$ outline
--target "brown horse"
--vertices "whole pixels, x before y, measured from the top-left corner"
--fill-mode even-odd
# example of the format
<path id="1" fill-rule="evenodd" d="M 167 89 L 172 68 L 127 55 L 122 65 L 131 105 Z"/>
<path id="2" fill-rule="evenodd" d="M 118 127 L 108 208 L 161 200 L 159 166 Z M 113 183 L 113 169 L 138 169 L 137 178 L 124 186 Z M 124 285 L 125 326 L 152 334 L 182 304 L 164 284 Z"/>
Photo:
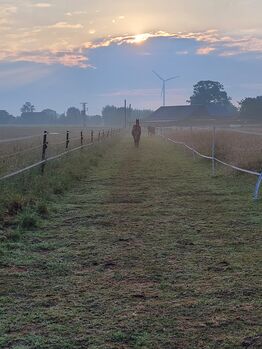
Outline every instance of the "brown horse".
<path id="1" fill-rule="evenodd" d="M 155 127 L 151 126 L 148 126 L 148 136 L 152 136 L 156 135 L 156 131 Z"/>
<path id="2" fill-rule="evenodd" d="M 139 119 L 137 119 L 135 124 L 132 129 L 132 134 L 134 141 L 135 146 L 138 147 L 139 147 L 140 140 L 141 136 L 141 127 L 139 123 Z"/>

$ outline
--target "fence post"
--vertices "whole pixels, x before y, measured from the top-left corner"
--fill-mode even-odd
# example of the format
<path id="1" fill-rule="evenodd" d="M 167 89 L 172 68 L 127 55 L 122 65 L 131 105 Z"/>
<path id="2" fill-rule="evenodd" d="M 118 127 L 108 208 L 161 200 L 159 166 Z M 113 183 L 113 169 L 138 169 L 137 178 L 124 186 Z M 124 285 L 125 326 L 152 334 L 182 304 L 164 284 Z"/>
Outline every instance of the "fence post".
<path id="1" fill-rule="evenodd" d="M 216 154 L 215 153 L 216 147 L 215 149 L 216 145 L 216 129 L 214 125 L 213 129 L 212 140 L 212 176 L 215 176 L 215 161 L 216 163 L 215 158 Z"/>
<path id="2" fill-rule="evenodd" d="M 70 143 L 69 138 L 69 131 L 67 131 L 66 134 L 66 149 L 68 149 L 69 145 L 69 141 Z"/>
<path id="3" fill-rule="evenodd" d="M 255 189 L 254 195 L 254 199 L 256 202 L 259 198 L 259 193 L 262 182 L 262 172 L 258 178 Z"/>
<path id="4" fill-rule="evenodd" d="M 44 131 L 43 140 L 42 152 L 42 156 L 41 160 L 44 161 L 46 160 L 46 151 L 48 146 L 47 137 L 47 133 L 48 135 L 47 131 Z M 41 172 L 43 176 L 44 173 L 45 165 L 45 161 L 41 166 Z"/>
<path id="5" fill-rule="evenodd" d="M 105 131 L 103 129 L 102 135 L 102 139 L 106 138 L 105 137 Z"/>
<path id="6" fill-rule="evenodd" d="M 190 127 L 191 139 L 191 147 L 194 148 L 193 137 L 193 126 Z M 193 159 L 195 160 L 195 152 L 192 150 Z"/>
<path id="7" fill-rule="evenodd" d="M 81 131 L 81 146 L 83 146 L 83 131 Z"/>
<path id="8" fill-rule="evenodd" d="M 99 131 L 98 136 L 98 142 L 100 142 L 101 132 L 102 131 Z"/>
<path id="9" fill-rule="evenodd" d="M 91 143 L 94 143 L 94 132 L 95 131 L 91 130 Z"/>

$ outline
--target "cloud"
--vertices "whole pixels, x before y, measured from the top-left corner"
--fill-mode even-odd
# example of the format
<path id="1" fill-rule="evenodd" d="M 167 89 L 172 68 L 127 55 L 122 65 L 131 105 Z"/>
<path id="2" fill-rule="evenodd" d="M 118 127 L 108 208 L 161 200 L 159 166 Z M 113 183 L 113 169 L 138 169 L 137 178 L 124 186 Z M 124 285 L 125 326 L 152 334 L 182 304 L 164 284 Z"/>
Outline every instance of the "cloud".
<path id="1" fill-rule="evenodd" d="M 72 30 L 78 29 L 82 29 L 84 28 L 82 24 L 72 24 L 65 22 L 58 22 L 52 25 L 48 26 L 48 28 L 55 29 L 74 29 Z"/>
<path id="2" fill-rule="evenodd" d="M 52 7 L 53 6 L 49 3 L 45 2 L 41 3 L 32 4 L 31 7 L 38 8 L 39 8 L 43 9 Z"/>
<path id="3" fill-rule="evenodd" d="M 52 69 L 50 67 L 36 66 L 29 65 L 25 65 L 23 66 L 14 68 L 13 66 L 7 67 L 5 65 L 4 70 L 0 65 L 0 88 L 4 88 L 5 89 L 8 87 L 19 86 L 23 86 L 29 84 L 49 75 L 52 73 Z"/>
<path id="4" fill-rule="evenodd" d="M 213 47 L 204 47 L 197 49 L 196 53 L 199 55 L 208 55 L 214 51 L 217 50 Z"/>
<path id="5" fill-rule="evenodd" d="M 181 51 L 177 51 L 176 54 L 179 55 L 188 55 L 189 53 L 189 51 L 188 50 L 185 50 Z"/>
<path id="6" fill-rule="evenodd" d="M 64 14 L 69 17 L 83 15 L 85 15 L 89 12 L 85 11 L 75 11 L 71 12 L 68 12 Z"/>
<path id="7" fill-rule="evenodd" d="M 6 47 L 0 44 L 0 61 L 22 61 L 33 62 L 51 65 L 52 64 L 60 64 L 69 67 L 73 67 L 88 68 L 93 67 L 88 61 L 89 51 L 101 48 L 115 45 L 119 46 L 124 45 L 143 45 L 146 41 L 158 39 L 177 40 L 182 40 L 194 42 L 199 46 L 194 54 L 201 55 L 208 55 L 212 53 L 220 56 L 227 57 L 249 53 L 257 53 L 257 58 L 261 59 L 262 47 L 262 37 L 256 36 L 250 31 L 241 35 L 226 35 L 214 29 L 198 32 L 183 32 L 171 33 L 163 31 L 147 32 L 135 35 L 110 36 L 99 39 L 87 41 L 79 44 L 74 44 L 70 43 L 70 36 L 62 31 L 75 30 L 81 31 L 84 28 L 82 24 L 72 24 L 65 21 L 61 21 L 51 25 L 34 27 L 30 31 L 26 31 L 26 28 L 15 33 L 9 33 L 6 37 L 11 43 Z M 51 29 L 57 29 L 61 35 L 56 33 L 55 39 L 51 42 L 47 42 L 43 45 L 39 39 L 39 35 L 47 37 L 51 34 L 44 31 Z M 0 15 L 2 10 L 6 13 L 14 13 L 17 9 L 8 7 L 0 7 Z M 85 35 L 92 35 L 96 34 L 95 28 L 85 30 Z M 176 54 L 181 55 L 189 54 L 187 47 L 185 50 L 176 52 Z M 0 27 L 1 25 L 1 15 L 0 17 Z"/>
<path id="8" fill-rule="evenodd" d="M 192 40 L 198 43 L 206 44 L 208 46 L 200 47 L 196 52 L 197 55 L 206 55 L 216 51 L 218 55 L 229 56 L 253 52 L 262 53 L 262 37 L 249 35 L 236 36 L 230 35 L 225 35 L 217 30 L 213 29 L 201 32 L 185 32 L 171 33 L 163 31 L 160 31 L 136 35 L 114 36 L 110 36 L 107 38 L 83 44 L 83 47 L 87 49 L 95 49 L 101 47 L 106 47 L 112 45 L 118 45 L 129 44 L 134 45 L 141 44 L 149 40 L 157 38 L 177 39 Z M 183 51 L 176 54 L 188 54 L 187 50 Z"/>
<path id="9" fill-rule="evenodd" d="M 161 88 L 146 88 L 142 89 L 134 89 L 120 90 L 112 91 L 105 93 L 99 94 L 100 97 L 142 97 L 161 97 Z M 170 94 L 176 94 L 184 92 L 185 88 L 169 88 L 168 90 Z"/>
<path id="10" fill-rule="evenodd" d="M 40 50 L 36 51 L 26 51 L 17 53 L 8 51 L 0 51 L 0 60 L 4 61 L 13 62 L 28 62 L 39 63 L 47 65 L 59 64 L 68 67 L 91 68 L 95 68 L 90 64 L 88 62 L 88 58 L 79 51 L 47 51 Z"/>

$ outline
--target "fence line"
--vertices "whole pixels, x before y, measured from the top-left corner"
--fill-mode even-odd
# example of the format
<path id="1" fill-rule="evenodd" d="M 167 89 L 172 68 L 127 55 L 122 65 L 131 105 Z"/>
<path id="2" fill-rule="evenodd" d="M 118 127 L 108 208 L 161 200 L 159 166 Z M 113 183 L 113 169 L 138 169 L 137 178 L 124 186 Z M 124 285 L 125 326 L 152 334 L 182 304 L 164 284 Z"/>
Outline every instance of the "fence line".
<path id="1" fill-rule="evenodd" d="M 28 152 L 32 152 L 32 151 L 40 149 L 42 146 L 41 145 L 31 148 L 26 149 L 10 154 L 5 155 L 1 155 L 0 157 L 1 161 L 3 158 L 3 160 L 14 157 L 15 156 L 23 154 Z"/>
<path id="2" fill-rule="evenodd" d="M 23 152 L 31 150 L 30 151 L 41 148 L 43 148 L 42 160 L 30 165 L 25 167 L 21 169 L 0 177 L 0 182 L 7 179 L 11 178 L 37 167 L 42 166 L 42 174 L 46 163 L 62 158 L 62 157 L 71 153 L 91 146 L 95 144 L 93 137 L 95 132 L 91 131 L 91 143 L 83 144 L 83 134 L 81 131 L 81 138 L 75 138 L 71 140 L 80 140 L 81 145 L 77 147 L 72 149 L 68 149 L 68 141 L 70 141 L 69 137 L 69 130 L 66 134 L 67 136 L 66 141 L 60 144 L 66 145 L 66 151 L 56 155 L 46 158 L 45 157 L 45 153 L 47 149 L 48 144 L 47 139 L 48 132 L 44 131 L 43 145 L 33 148 L 27 149 Z M 97 141 L 100 141 L 114 135 L 115 133 L 119 133 L 120 130 L 114 130 L 112 129 L 105 134 L 103 131 L 103 137 L 99 137 Z M 23 151 L 12 154 L 8 156 L 10 157 L 16 155 L 21 154 Z M 16 138 L 20 140 L 22 138 Z"/>
<path id="3" fill-rule="evenodd" d="M 37 135 L 25 136 L 23 137 L 13 138 L 0 140 L 0 144 L 2 144 L 7 143 L 20 141 L 27 140 L 40 137 L 43 135 L 39 134 Z"/>
<path id="4" fill-rule="evenodd" d="M 224 127 L 216 126 L 216 129 L 220 131 L 234 132 L 235 133 L 253 135 L 258 136 L 262 136 L 262 133 L 252 131 L 244 130 L 240 130 L 233 127 Z M 209 130 L 210 128 L 210 126 L 194 126 L 194 129 L 199 130 Z M 187 130 L 193 127 L 191 126 L 182 126 L 180 127 L 176 126 L 175 129 L 179 128 L 180 129 L 184 130 L 185 129 Z M 165 127 L 168 129 L 170 129 L 170 127 Z M 172 130 L 172 127 L 171 128 Z"/>
<path id="5" fill-rule="evenodd" d="M 258 200 L 260 188 L 262 184 L 262 173 L 261 173 L 254 171 L 241 168 L 228 163 L 222 161 L 214 156 L 207 156 L 203 154 L 202 154 L 192 147 L 188 145 L 184 142 L 178 141 L 176 141 L 170 138 L 166 138 L 165 136 L 161 136 L 165 139 L 175 144 L 182 145 L 193 152 L 195 154 L 202 158 L 206 159 L 211 160 L 214 162 L 217 162 L 225 166 L 233 169 L 240 172 L 256 176 L 258 178 L 253 196 L 255 200 Z M 214 151 L 213 154 L 215 154 Z"/>
<path id="6" fill-rule="evenodd" d="M 226 128 L 218 127 L 219 130 L 227 131 L 232 132 L 243 134 L 247 134 L 251 135 L 262 136 L 262 133 L 255 132 L 251 131 L 240 130 L 232 128 Z"/>
<path id="7" fill-rule="evenodd" d="M 16 176 L 25 172 L 29 170 L 39 166 L 45 163 L 46 161 L 47 160 L 43 160 L 31 165 L 24 168 L 11 173 L 2 177 L 0 177 L 0 181 L 2 181 L 9 178 Z"/>

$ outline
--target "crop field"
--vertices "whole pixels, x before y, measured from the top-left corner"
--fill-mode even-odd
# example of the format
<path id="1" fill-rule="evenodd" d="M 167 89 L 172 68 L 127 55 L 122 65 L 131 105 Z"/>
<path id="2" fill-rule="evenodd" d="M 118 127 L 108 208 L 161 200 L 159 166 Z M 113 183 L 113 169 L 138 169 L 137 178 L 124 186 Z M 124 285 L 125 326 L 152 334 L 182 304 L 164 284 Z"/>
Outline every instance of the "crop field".
<path id="1" fill-rule="evenodd" d="M 215 152 L 216 157 L 223 161 L 242 168 L 261 172 L 262 168 L 262 156 L 261 152 L 262 146 L 262 131 L 249 129 L 234 130 L 217 128 L 215 135 Z M 212 156 L 213 128 L 205 128 L 189 127 L 185 128 L 181 127 L 179 128 L 175 128 L 165 129 L 164 134 L 172 139 L 184 142 L 205 155 Z"/>
<path id="2" fill-rule="evenodd" d="M 209 161 L 193 158 L 191 152 L 158 137 L 143 137 L 139 149 L 134 148 L 130 135 L 121 134 L 104 140 L 47 165 L 44 176 L 36 169 L 7 181 L 0 182 L 0 331 L 0 348 L 25 349 L 83 349 L 209 349 L 248 349 L 262 348 L 260 269 L 261 263 L 262 199 L 255 203 L 251 195 L 257 178 L 244 174 L 219 169 L 212 178 Z M 260 170 L 262 166 L 260 152 L 262 140 L 248 135 L 218 131 L 216 137 L 217 156 L 245 167 Z M 213 133 L 206 130 L 164 130 L 165 135 L 189 143 L 208 156 Z M 37 144 L 25 140 L 29 149 Z M 8 138 L 18 136 L 14 131 Z"/>

